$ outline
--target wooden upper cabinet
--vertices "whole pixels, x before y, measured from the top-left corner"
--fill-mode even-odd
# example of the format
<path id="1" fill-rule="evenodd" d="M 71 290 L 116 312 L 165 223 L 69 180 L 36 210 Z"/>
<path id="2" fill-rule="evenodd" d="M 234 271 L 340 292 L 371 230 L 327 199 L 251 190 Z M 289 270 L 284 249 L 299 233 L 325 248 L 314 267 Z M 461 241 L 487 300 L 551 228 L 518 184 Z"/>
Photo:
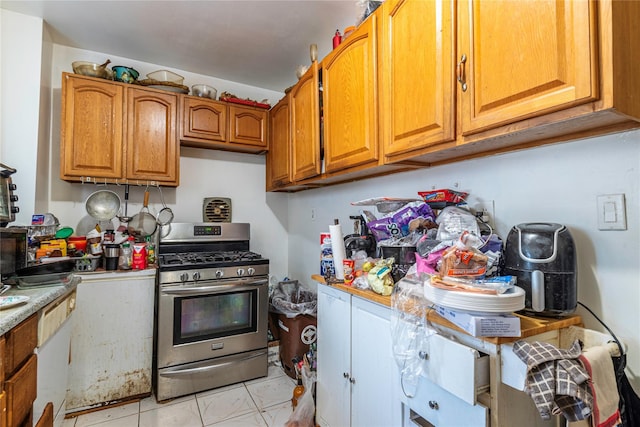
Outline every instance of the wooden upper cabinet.
<path id="1" fill-rule="evenodd" d="M 377 164 L 379 157 L 377 113 L 378 106 L 377 91 L 376 37 L 377 25 L 377 14 L 373 14 L 366 19 L 341 45 L 323 59 L 322 68 L 324 123 L 324 149 L 325 171 L 331 173 L 366 164 Z"/>
<path id="2" fill-rule="evenodd" d="M 229 104 L 229 142 L 233 144 L 242 144 L 258 148 L 264 152 L 268 146 L 267 134 L 268 136 L 268 110 L 258 108 Z"/>
<path id="3" fill-rule="evenodd" d="M 127 140 L 126 147 L 127 169 L 127 178 L 134 179 L 158 181 L 162 183 L 177 183 L 179 179 L 179 145 L 177 129 L 178 96 L 174 93 L 152 92 L 144 89 L 128 88 L 127 97 Z"/>
<path id="4" fill-rule="evenodd" d="M 596 6 L 598 2 L 590 1 L 557 0 L 549 1 L 520 1 L 498 0 L 491 1 L 461 0 L 458 4 L 458 28 L 457 77 L 459 81 L 461 133 L 465 135 L 547 113 L 590 102 L 598 97 L 598 62 L 597 53 L 598 34 L 596 30 Z"/>
<path id="5" fill-rule="evenodd" d="M 64 73 L 62 86 L 61 137 L 61 178 L 70 181 L 79 181 L 90 178 L 95 179 L 150 181 L 162 185 L 176 186 L 179 182 L 179 141 L 177 132 L 178 122 L 178 94 L 82 76 Z"/>
<path id="6" fill-rule="evenodd" d="M 227 105 L 210 99 L 189 96 L 185 96 L 183 102 L 182 125 L 181 138 L 183 145 L 192 145 L 206 147 L 209 142 L 216 141 L 225 142 L 227 135 Z M 191 140 L 197 144 L 190 144 Z"/>
<path id="7" fill-rule="evenodd" d="M 79 180 L 84 176 L 115 178 L 122 178 L 124 174 L 123 163 L 123 121 L 124 87 L 110 82 L 64 74 L 62 87 L 61 132 L 61 179 Z"/>
<path id="8" fill-rule="evenodd" d="M 291 161 L 292 165 L 291 178 L 294 182 L 316 177 L 321 173 L 321 150 L 320 127 L 319 80 L 318 62 L 314 62 L 309 69 L 292 89 L 290 93 L 291 137 Z"/>
<path id="9" fill-rule="evenodd" d="M 283 188 L 291 182 L 289 165 L 291 136 L 291 124 L 289 95 L 287 95 L 274 106 L 270 111 L 269 115 L 270 125 L 270 139 L 269 150 L 266 155 L 266 185 L 267 191 L 271 191 Z"/>
<path id="10" fill-rule="evenodd" d="M 379 45 L 380 135 L 386 161 L 402 160 L 413 155 L 418 151 L 455 139 L 455 107 L 454 50 L 453 2 L 443 1 L 386 0 L 382 6 Z"/>

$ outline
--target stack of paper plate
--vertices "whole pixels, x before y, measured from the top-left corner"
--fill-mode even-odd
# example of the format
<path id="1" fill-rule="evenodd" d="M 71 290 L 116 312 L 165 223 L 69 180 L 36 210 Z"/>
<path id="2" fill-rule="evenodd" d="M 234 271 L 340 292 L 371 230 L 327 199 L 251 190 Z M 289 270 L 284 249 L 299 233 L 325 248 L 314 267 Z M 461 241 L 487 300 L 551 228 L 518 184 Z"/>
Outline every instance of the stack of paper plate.
<path id="1" fill-rule="evenodd" d="M 516 286 L 510 290 L 502 294 L 495 295 L 442 289 L 431 286 L 430 282 L 425 282 L 424 291 L 425 298 L 437 305 L 453 309 L 477 312 L 500 313 L 509 313 L 524 309 L 525 305 L 525 291 L 521 288 Z"/>

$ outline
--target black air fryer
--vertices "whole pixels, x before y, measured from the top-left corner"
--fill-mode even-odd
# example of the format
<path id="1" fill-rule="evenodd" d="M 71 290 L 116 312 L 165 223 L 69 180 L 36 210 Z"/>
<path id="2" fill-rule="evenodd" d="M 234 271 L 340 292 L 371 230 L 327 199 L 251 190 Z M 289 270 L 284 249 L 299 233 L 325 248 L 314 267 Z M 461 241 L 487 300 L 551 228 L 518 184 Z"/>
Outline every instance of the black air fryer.
<path id="1" fill-rule="evenodd" d="M 509 232 L 505 246 L 505 252 L 504 275 L 517 276 L 517 285 L 526 291 L 524 312 L 535 315 L 555 317 L 562 317 L 572 314 L 577 306 L 577 290 L 576 253 L 574 243 L 570 232 L 564 225 L 553 223 L 525 223 L 514 226 Z"/>

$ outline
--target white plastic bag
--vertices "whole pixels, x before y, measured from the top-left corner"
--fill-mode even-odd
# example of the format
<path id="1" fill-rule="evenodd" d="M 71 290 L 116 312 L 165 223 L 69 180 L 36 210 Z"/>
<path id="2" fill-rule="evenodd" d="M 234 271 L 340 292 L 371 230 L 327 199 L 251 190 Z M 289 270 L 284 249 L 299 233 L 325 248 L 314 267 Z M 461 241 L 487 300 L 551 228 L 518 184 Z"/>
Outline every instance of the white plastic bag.
<path id="1" fill-rule="evenodd" d="M 314 423 L 315 405 L 313 396 L 316 380 L 316 373 L 311 371 L 307 365 L 303 365 L 301 372 L 303 383 L 305 390 L 302 396 L 298 399 L 298 403 L 295 409 L 287 421 L 284 425 L 286 427 L 315 427 Z"/>

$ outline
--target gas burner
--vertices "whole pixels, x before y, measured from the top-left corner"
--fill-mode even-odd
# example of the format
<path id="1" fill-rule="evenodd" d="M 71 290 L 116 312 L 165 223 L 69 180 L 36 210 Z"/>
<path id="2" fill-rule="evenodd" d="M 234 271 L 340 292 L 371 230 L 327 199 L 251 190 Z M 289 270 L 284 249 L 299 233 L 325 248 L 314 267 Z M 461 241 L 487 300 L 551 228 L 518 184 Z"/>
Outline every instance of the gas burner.
<path id="1" fill-rule="evenodd" d="M 259 254 L 249 251 L 241 250 L 243 251 L 229 251 L 197 252 L 173 253 L 159 255 L 159 261 L 161 266 L 170 266 L 174 267 L 179 266 L 207 267 L 228 266 L 247 264 L 265 261 L 263 257 Z"/>

